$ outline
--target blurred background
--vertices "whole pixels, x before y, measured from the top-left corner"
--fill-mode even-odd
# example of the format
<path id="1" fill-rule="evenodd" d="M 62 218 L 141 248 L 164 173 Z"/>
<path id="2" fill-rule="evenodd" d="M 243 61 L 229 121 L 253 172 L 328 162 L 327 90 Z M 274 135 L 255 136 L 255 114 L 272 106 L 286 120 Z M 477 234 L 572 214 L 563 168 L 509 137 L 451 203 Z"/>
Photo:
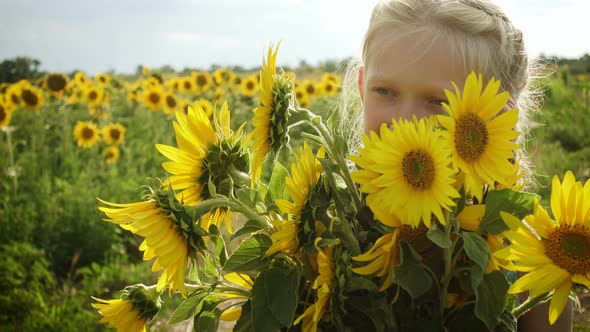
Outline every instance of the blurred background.
<path id="1" fill-rule="evenodd" d="M 173 114 L 197 103 L 210 113 L 217 101 L 228 100 L 234 126 L 250 120 L 252 110 L 257 104 L 258 73 L 266 47 L 281 40 L 277 65 L 296 76 L 296 97 L 300 104 L 323 116 L 335 110 L 344 61 L 360 54 L 361 42 L 374 1 L 251 0 L 85 1 L 0 0 L 0 282 L 0 331 L 73 331 L 104 330 L 97 323 L 99 316 L 90 306 L 90 295 L 109 299 L 129 283 L 155 283 L 156 276 L 137 248 L 142 240 L 100 220 L 104 217 L 97 209 L 97 197 L 118 203 L 140 201 L 143 185 L 153 185 L 166 175 L 160 165 L 166 159 L 155 150 L 154 143 L 174 145 Z M 533 160 L 538 192 L 547 206 L 552 176 L 571 169 L 582 182 L 590 178 L 590 53 L 590 1 L 496 0 L 524 35 L 530 57 L 543 60 L 551 75 L 537 84 L 545 91 L 540 114 L 534 119 L 538 124 L 526 146 Z M 582 307 L 575 314 L 575 330 L 590 331 L 589 294 L 581 293 Z M 172 312 L 163 310 L 152 328 L 157 331 L 184 330 L 186 326 L 167 326 L 166 321 Z M 179 300 L 165 298 L 164 308 L 173 308 Z"/>

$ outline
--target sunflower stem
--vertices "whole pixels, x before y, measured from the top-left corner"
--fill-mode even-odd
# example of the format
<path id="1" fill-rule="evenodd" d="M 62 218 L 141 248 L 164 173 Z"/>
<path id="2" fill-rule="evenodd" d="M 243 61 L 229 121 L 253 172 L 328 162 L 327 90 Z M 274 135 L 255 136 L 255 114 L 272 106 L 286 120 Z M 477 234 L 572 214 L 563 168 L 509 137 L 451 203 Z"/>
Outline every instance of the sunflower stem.
<path id="1" fill-rule="evenodd" d="M 533 307 L 539 303 L 542 302 L 546 301 L 549 297 L 549 293 L 547 293 L 534 297 L 530 297 L 523 303 L 519 306 L 515 308 L 512 310 L 512 314 L 517 318 L 524 314 L 525 313 Z"/>
<path id="2" fill-rule="evenodd" d="M 336 163 L 339 169 L 339 173 L 345 182 L 348 190 L 353 200 L 356 210 L 360 211 L 362 207 L 361 198 L 359 193 L 350 175 L 350 172 L 346 163 L 342 155 L 342 151 L 336 151 L 336 146 L 334 138 L 329 128 L 326 126 L 321 117 L 306 109 L 302 108 L 298 108 L 297 111 L 308 116 L 308 120 L 307 121 L 312 128 L 314 128 L 322 139 L 329 155 Z"/>
<path id="3" fill-rule="evenodd" d="M 455 261 L 452 256 L 459 238 L 458 236 L 453 239 L 452 245 L 448 248 L 443 248 L 444 272 L 441 283 L 440 312 L 441 317 L 443 317 L 446 304 L 446 300 L 448 292 L 448 287 L 453 276 L 453 272 L 452 269 Z M 450 238 L 452 227 L 451 223 L 447 222 L 444 226 L 444 230 L 447 238 Z M 449 220 L 449 212 L 445 210 L 445 219 Z"/>
<path id="4" fill-rule="evenodd" d="M 251 184 L 251 179 L 250 175 L 246 173 L 239 170 L 232 165 L 232 166 L 229 170 L 229 174 L 234 182 L 235 183 L 236 183 L 240 186 L 247 186 Z"/>
<path id="5" fill-rule="evenodd" d="M 9 154 L 10 168 L 13 181 L 13 195 L 16 196 L 18 185 L 17 175 L 17 171 L 15 166 L 14 155 L 11 137 L 11 133 L 13 129 L 13 127 L 9 127 L 7 128 L 3 128 L 6 133 L 8 149 Z"/>
<path id="6" fill-rule="evenodd" d="M 207 199 L 192 207 L 196 215 L 201 215 L 218 207 L 226 207 L 235 212 L 238 212 L 242 214 L 250 220 L 256 220 L 265 225 L 270 229 L 273 228 L 272 224 L 264 218 L 262 218 L 258 212 L 252 209 L 240 201 L 236 199 L 228 199 L 228 197 L 223 196 L 223 197 Z"/>

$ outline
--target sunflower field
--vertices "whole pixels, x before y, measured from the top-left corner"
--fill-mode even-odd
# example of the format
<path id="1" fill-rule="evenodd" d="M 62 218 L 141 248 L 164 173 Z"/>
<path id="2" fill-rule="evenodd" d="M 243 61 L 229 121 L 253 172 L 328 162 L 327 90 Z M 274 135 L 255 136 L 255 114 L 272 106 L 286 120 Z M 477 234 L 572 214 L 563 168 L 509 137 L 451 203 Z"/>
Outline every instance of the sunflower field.
<path id="1" fill-rule="evenodd" d="M 550 300 L 552 308 L 547 318 L 554 322 L 570 293 L 578 293 L 574 327 L 582 332 L 590 330 L 588 286 L 590 282 L 590 225 L 571 221 L 587 212 L 590 163 L 590 75 L 559 66 L 545 90 L 545 98 L 532 139 L 525 144 L 535 166 L 537 201 L 518 186 L 520 175 L 503 154 L 516 132 L 496 129 L 497 155 L 485 163 L 502 165 L 485 177 L 469 160 L 454 150 L 417 150 L 408 143 L 409 136 L 422 147 L 435 145 L 442 138 L 451 142 L 461 128 L 453 123 L 453 111 L 461 101 L 461 91 L 450 92 L 449 117 L 439 118 L 442 129 L 427 120 L 392 122 L 394 130 L 364 137 L 364 149 L 349 149 L 333 126 L 343 79 L 341 72 L 282 70 L 276 66 L 278 48 L 270 48 L 258 70 L 238 73 L 227 68 L 194 71 L 188 74 L 164 73 L 144 67 L 142 75 L 51 73 L 0 83 L 0 281 L 0 329 L 4 331 L 93 331 L 113 327 L 122 331 L 184 331 L 188 326 L 200 331 L 230 330 L 251 331 L 338 329 L 343 326 L 361 327 L 368 319 L 376 330 L 414 328 L 419 325 L 399 325 L 406 318 L 400 308 L 419 303 L 435 324 L 474 324 L 469 326 L 510 329 L 515 318 L 536 302 Z M 539 260 L 523 267 L 534 279 L 545 273 L 562 273 L 559 284 L 538 286 L 518 279 L 511 291 L 531 290 L 536 296 L 519 305 L 503 298 L 483 309 L 480 284 L 509 293 L 499 269 L 518 270 L 509 261 L 523 261 L 532 252 L 518 245 L 540 246 L 540 241 L 519 223 L 523 217 L 553 246 L 558 254 L 533 253 Z M 411 187 L 424 193 L 425 204 L 413 204 L 410 195 L 392 196 L 385 167 L 377 156 L 400 154 L 414 158 L 387 161 L 399 164 Z M 559 242 L 573 233 L 581 242 L 580 265 L 560 256 Z M 493 224 L 480 225 L 488 216 L 482 208 L 506 199 L 519 199 L 513 214 L 498 211 Z M 490 104 L 501 104 L 507 97 L 497 92 L 498 82 L 484 82 L 473 73 L 467 83 L 485 87 Z M 418 258 L 434 246 L 450 266 L 434 266 Z M 410 280 L 415 276 L 435 285 L 438 270 L 443 276 L 441 289 L 418 286 Z M 417 298 L 438 291 L 441 303 L 421 303 Z M 476 313 L 469 322 L 458 319 L 464 310 Z M 463 207 L 455 202 L 472 196 L 473 205 Z M 391 212 L 382 202 L 393 202 L 402 212 Z M 516 121 L 516 113 L 507 112 L 502 121 Z M 453 275 L 454 270 L 469 272 L 469 279 Z M 503 181 L 490 192 L 481 187 Z M 434 171 L 445 180 L 427 180 Z M 569 216 L 564 207 L 572 207 L 579 215 Z M 561 263 L 537 265 L 547 259 Z M 504 248 L 504 238 L 514 244 Z M 394 302 L 389 311 L 379 309 Z M 482 242 L 488 250 L 475 249 Z M 567 223 L 557 227 L 553 219 Z"/>

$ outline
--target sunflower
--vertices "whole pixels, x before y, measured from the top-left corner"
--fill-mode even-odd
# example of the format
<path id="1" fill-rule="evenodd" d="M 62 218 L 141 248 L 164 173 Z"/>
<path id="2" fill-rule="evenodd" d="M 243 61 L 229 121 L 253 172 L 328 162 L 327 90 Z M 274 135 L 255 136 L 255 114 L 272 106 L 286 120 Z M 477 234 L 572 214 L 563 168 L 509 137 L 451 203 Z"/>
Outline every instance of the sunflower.
<path id="1" fill-rule="evenodd" d="M 265 256 L 269 256 L 277 252 L 282 252 L 288 255 L 296 252 L 298 248 L 297 234 L 298 230 L 297 221 L 292 219 L 287 220 L 276 220 L 272 221 L 273 226 L 278 229 L 276 232 L 271 235 L 273 245 L 266 251 Z"/>
<path id="2" fill-rule="evenodd" d="M 199 106 L 203 109 L 208 117 L 211 118 L 211 117 L 213 113 L 213 105 L 208 100 L 204 99 L 201 98 L 194 102 L 193 106 L 196 108 Z"/>
<path id="3" fill-rule="evenodd" d="M 100 88 L 93 85 L 87 85 L 85 88 L 85 98 L 87 103 L 90 108 L 95 107 L 97 107 L 102 104 L 105 98 L 105 93 L 103 92 L 105 91 Z"/>
<path id="4" fill-rule="evenodd" d="M 167 81 L 165 85 L 166 85 L 166 87 L 174 92 L 178 92 L 180 89 L 181 82 L 180 79 L 175 77 L 168 80 Z"/>
<path id="5" fill-rule="evenodd" d="M 242 85 L 242 81 L 243 81 L 241 77 L 236 75 L 232 81 L 231 84 L 232 87 L 237 89 L 241 89 Z"/>
<path id="6" fill-rule="evenodd" d="M 211 185 L 215 186 L 217 192 L 230 195 L 236 185 L 241 185 L 249 165 L 248 155 L 241 143 L 243 125 L 235 134 L 230 127 L 230 112 L 226 101 L 219 112 L 213 111 L 214 128 L 206 113 L 198 104 L 195 108 L 189 107 L 188 115 L 177 111 L 174 125 L 178 147 L 157 144 L 156 148 L 166 157 L 171 160 L 162 164 L 163 168 L 173 175 L 168 180 L 164 182 L 164 186 L 170 186 L 178 192 L 177 198 L 187 205 L 193 205 L 212 197 L 209 189 Z M 208 230 L 210 225 L 224 222 L 231 233 L 231 214 L 224 210 L 218 209 L 208 213 L 203 217 L 201 225 L 203 229 Z M 234 186 L 228 186 L 233 182 Z"/>
<path id="7" fill-rule="evenodd" d="M 98 311 L 103 317 L 100 322 L 108 325 L 109 327 L 118 329 L 116 331 L 145 332 L 146 330 L 146 319 L 141 317 L 139 309 L 130 301 L 119 299 L 106 300 L 94 297 L 91 297 L 99 303 L 92 303 L 93 308 L 100 310 Z"/>
<path id="8" fill-rule="evenodd" d="M 328 81 L 323 81 L 319 84 L 318 88 L 319 92 L 319 95 L 332 97 L 336 95 L 338 93 L 339 89 L 339 88 L 338 84 L 330 80 L 326 80 Z"/>
<path id="9" fill-rule="evenodd" d="M 8 109 L 13 110 L 17 109 L 21 106 L 22 102 L 21 97 L 20 98 L 22 88 L 22 84 L 16 83 L 15 84 L 11 84 L 7 89 L 5 95 L 5 99 L 6 105 Z"/>
<path id="10" fill-rule="evenodd" d="M 87 83 L 87 77 L 85 73 L 80 71 L 77 71 L 74 75 L 74 82 L 79 83 L 77 84 L 81 86 Z"/>
<path id="11" fill-rule="evenodd" d="M 396 217 L 406 224 L 418 227 L 421 221 L 429 228 L 433 213 L 441 223 L 445 223 L 443 209 L 449 210 L 456 203 L 452 200 L 460 195 L 453 186 L 455 172 L 450 168 L 449 149 L 446 145 L 440 143 L 440 133 L 431 126 L 432 121 L 415 118 L 413 122 L 405 120 L 392 120 L 393 128 L 391 129 L 385 124 L 381 124 L 380 137 L 374 132 L 363 136 L 364 148 L 359 148 L 360 156 L 349 156 L 362 170 L 355 171 L 351 174 L 354 181 L 361 185 L 360 190 L 368 194 L 366 202 L 378 220 L 387 225 L 393 225 Z"/>
<path id="12" fill-rule="evenodd" d="M 192 93 L 196 92 L 196 86 L 197 85 L 193 84 L 193 79 L 190 77 L 185 77 L 181 79 L 180 80 L 180 87 L 183 92 L 188 93 Z"/>
<path id="13" fill-rule="evenodd" d="M 248 96 L 253 96 L 255 95 L 257 91 L 258 83 L 256 76 L 251 75 L 241 80 L 241 85 L 240 83 L 242 94 Z"/>
<path id="14" fill-rule="evenodd" d="M 236 74 L 232 71 L 228 69 L 222 68 L 224 69 L 217 69 L 213 74 L 214 81 L 216 85 L 221 86 L 231 83 L 235 77 Z"/>
<path id="15" fill-rule="evenodd" d="M 78 104 L 84 101 L 85 94 L 85 90 L 82 88 L 76 85 L 75 85 L 69 90 L 71 94 L 67 97 L 66 102 L 68 104 Z"/>
<path id="16" fill-rule="evenodd" d="M 99 141 L 100 137 L 99 135 L 100 131 L 94 123 L 90 122 L 82 121 L 78 121 L 74 129 L 74 136 L 76 139 L 78 146 L 88 148 L 95 144 Z"/>
<path id="17" fill-rule="evenodd" d="M 454 83 L 455 94 L 447 90 L 445 92 L 449 102 L 442 105 L 449 114 L 438 116 L 438 120 L 447 130 L 443 132 L 442 136 L 452 148 L 452 163 L 465 173 L 465 191 L 471 194 L 481 201 L 483 194 L 482 190 L 485 184 L 493 186 L 495 181 L 507 186 L 513 185 L 505 182 L 511 176 L 512 168 L 509 160 L 514 157 L 514 151 L 520 147 L 512 141 L 520 134 L 514 130 L 518 119 L 518 109 L 513 109 L 500 114 L 504 108 L 509 98 L 508 92 L 497 93 L 500 87 L 501 82 L 492 78 L 482 92 L 483 80 L 481 75 L 477 76 L 472 71 L 467 78 L 462 94 Z"/>
<path id="18" fill-rule="evenodd" d="M 11 85 L 8 83 L 0 83 L 0 98 L 4 98 L 4 96 L 3 96 L 6 92 L 8 88 Z"/>
<path id="19" fill-rule="evenodd" d="M 458 214 L 456 218 L 461 228 L 470 231 L 474 232 L 478 230 L 485 214 L 485 210 L 486 206 L 483 204 L 475 204 L 471 205 L 465 206 L 463 210 Z M 502 267 L 510 269 L 512 267 L 512 263 L 508 260 L 495 257 L 493 254 L 505 247 L 504 242 L 505 236 L 502 234 L 495 235 L 487 232 L 486 237 L 486 241 L 492 254 L 487 268 L 486 273 L 490 273 L 494 270 L 498 270 Z"/>
<path id="20" fill-rule="evenodd" d="M 103 106 L 104 105 L 98 105 L 100 106 L 93 107 L 89 107 L 88 111 L 90 115 L 91 115 L 93 119 L 106 119 L 110 117 L 110 115 L 108 111 L 108 108 Z"/>
<path id="21" fill-rule="evenodd" d="M 0 127 L 4 127 L 9 125 L 11 118 L 11 113 L 5 105 L 4 101 L 1 98 L 0 101 Z"/>
<path id="22" fill-rule="evenodd" d="M 186 295 L 185 277 L 189 256 L 195 252 L 190 244 L 193 240 L 194 235 L 191 225 L 187 225 L 182 219 L 177 217 L 174 209 L 183 210 L 178 202 L 172 203 L 171 197 L 152 195 L 147 201 L 124 204 L 117 204 L 104 201 L 100 199 L 98 200 L 107 206 L 98 208 L 110 219 L 102 219 L 106 222 L 114 223 L 127 230 L 144 238 L 139 249 L 144 252 L 143 259 L 148 260 L 157 257 L 152 266 L 152 271 L 163 271 L 158 280 L 157 291 L 159 292 L 168 285 L 170 292 L 178 290 L 182 295 Z"/>
<path id="23" fill-rule="evenodd" d="M 310 98 L 305 91 L 301 86 L 294 88 L 295 97 L 300 107 L 306 108 L 309 107 L 310 103 Z"/>
<path id="24" fill-rule="evenodd" d="M 313 155 L 311 147 L 304 141 L 303 147 L 300 148 L 299 153 L 294 155 L 295 161 L 291 166 L 291 175 L 286 180 L 286 190 L 291 200 L 286 200 L 280 199 L 275 201 L 280 210 L 290 215 L 291 220 L 299 221 L 302 212 L 312 192 L 316 186 L 320 178 L 322 170 L 321 164 L 319 160 L 325 158 L 325 150 L 323 146 L 317 151 L 317 157 Z"/>
<path id="25" fill-rule="evenodd" d="M 336 74 L 327 72 L 323 74 L 321 80 L 323 82 L 332 82 L 337 85 L 340 85 L 341 81 L 341 77 Z"/>
<path id="26" fill-rule="evenodd" d="M 313 97 L 317 95 L 318 95 L 319 90 L 315 83 L 309 80 L 305 80 L 301 83 L 301 87 L 309 97 Z"/>
<path id="27" fill-rule="evenodd" d="M 217 293 L 219 297 L 234 301 L 231 305 L 225 308 L 219 318 L 220 320 L 227 321 L 237 321 L 240 317 L 242 313 L 242 307 L 244 303 L 250 299 L 242 292 L 238 293 L 231 290 L 221 292 Z M 225 283 L 231 288 L 250 291 L 254 283 L 252 279 L 247 274 L 231 272 L 233 273 L 228 273 L 223 276 Z"/>
<path id="28" fill-rule="evenodd" d="M 155 293 L 152 288 L 148 288 L 142 284 L 127 287 L 122 291 L 122 295 L 120 299 L 105 300 L 100 298 L 92 297 L 97 303 L 91 304 L 103 317 L 100 322 L 118 330 L 116 331 L 146 331 L 145 324 L 157 314 L 161 307 L 161 303 L 159 298 L 159 294 Z"/>
<path id="29" fill-rule="evenodd" d="M 111 78 L 108 74 L 104 73 L 99 73 L 95 76 L 95 80 L 101 87 L 105 87 L 110 86 L 111 82 Z"/>
<path id="30" fill-rule="evenodd" d="M 217 87 L 215 90 L 214 95 L 214 101 L 217 102 L 222 99 L 222 98 L 225 94 L 226 93 L 225 89 L 221 87 Z"/>
<path id="31" fill-rule="evenodd" d="M 210 73 L 206 72 L 193 72 L 192 75 L 193 81 L 198 91 L 198 93 L 202 93 L 207 91 L 211 87 L 213 83 L 213 79 Z"/>
<path id="32" fill-rule="evenodd" d="M 107 164 L 113 164 L 117 162 L 119 158 L 120 154 L 120 149 L 116 146 L 110 146 L 105 148 L 102 152 L 104 159 Z"/>
<path id="33" fill-rule="evenodd" d="M 162 90 L 160 88 L 156 87 L 149 87 L 144 93 L 143 98 L 145 105 L 153 111 L 156 111 L 164 106 L 164 94 Z"/>
<path id="34" fill-rule="evenodd" d="M 290 112 L 293 102 L 293 83 L 287 79 L 285 75 L 276 76 L 276 59 L 279 45 L 273 50 L 271 46 L 268 50 L 267 60 L 263 59 L 263 69 L 260 75 L 261 79 L 259 94 L 259 106 L 253 110 L 254 114 L 253 123 L 254 127 L 253 131 L 250 135 L 254 140 L 252 166 L 252 184 L 259 180 L 262 172 L 262 168 L 264 160 L 270 151 L 277 152 L 281 146 L 285 145 L 288 141 L 288 120 L 290 116 Z"/>
<path id="35" fill-rule="evenodd" d="M 398 240 L 400 228 L 396 228 L 393 232 L 384 235 L 379 238 L 367 252 L 352 258 L 353 260 L 361 262 L 371 262 L 366 265 L 361 267 L 353 268 L 352 272 L 362 275 L 375 275 L 383 278 L 383 283 L 379 290 L 382 291 L 388 288 L 393 284 L 393 268 L 399 264 L 399 247 Z M 398 221 L 398 225 L 401 226 L 401 225 Z"/>
<path id="36" fill-rule="evenodd" d="M 318 270 L 318 275 L 313 284 L 312 288 L 317 291 L 316 296 L 316 302 L 310 306 L 294 321 L 293 325 L 297 325 L 303 320 L 302 332 L 316 332 L 318 324 L 324 315 L 329 304 L 332 292 L 333 289 L 336 283 L 334 257 L 334 246 L 331 246 L 324 248 L 317 247 L 318 242 L 322 238 L 317 238 L 315 242 L 318 252 L 317 258 Z"/>
<path id="37" fill-rule="evenodd" d="M 44 87 L 52 94 L 57 96 L 61 96 L 65 91 L 68 84 L 68 80 L 67 77 L 60 73 L 54 73 L 48 74 L 45 78 L 44 83 Z"/>
<path id="38" fill-rule="evenodd" d="M 574 176 L 569 170 L 565 175 L 562 184 L 556 175 L 553 179 L 551 197 L 551 207 L 555 220 L 552 220 L 548 213 L 543 207 L 536 204 L 533 214 L 525 217 L 526 225 L 517 218 L 501 211 L 501 217 L 510 228 L 506 233 L 506 237 L 511 243 L 508 247 L 495 253 L 496 257 L 509 260 L 514 262 L 514 270 L 527 273 L 521 277 L 509 288 L 508 293 L 515 294 L 530 290 L 530 296 L 534 297 L 553 292 L 549 309 L 549 321 L 552 325 L 561 314 L 567 302 L 569 294 L 574 284 L 580 284 L 590 289 L 590 180 L 583 184 L 576 181 Z"/>
<path id="39" fill-rule="evenodd" d="M 164 93 L 164 109 L 163 107 L 164 113 L 172 115 L 173 114 L 178 110 L 179 103 L 178 102 L 175 95 L 172 93 Z"/>
<path id="40" fill-rule="evenodd" d="M 119 123 L 113 123 L 104 127 L 102 131 L 103 136 L 106 144 L 111 145 L 119 145 L 123 141 L 125 134 L 126 129 Z"/>
<path id="41" fill-rule="evenodd" d="M 43 99 L 43 95 L 41 90 L 29 84 L 25 84 L 21 89 L 21 93 L 20 97 L 22 102 L 22 105 L 27 107 L 30 110 L 35 111 L 39 109 L 43 104 L 44 100 Z"/>

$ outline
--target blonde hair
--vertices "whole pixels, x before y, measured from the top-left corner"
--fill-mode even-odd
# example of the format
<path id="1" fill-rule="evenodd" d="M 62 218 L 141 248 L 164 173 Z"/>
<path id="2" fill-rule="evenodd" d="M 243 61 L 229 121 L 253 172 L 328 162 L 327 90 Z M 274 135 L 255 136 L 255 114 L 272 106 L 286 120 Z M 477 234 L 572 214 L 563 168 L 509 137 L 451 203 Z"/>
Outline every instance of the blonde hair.
<path id="1" fill-rule="evenodd" d="M 532 81 L 540 76 L 535 75 L 540 71 L 540 65 L 528 59 L 522 34 L 497 6 L 486 0 L 382 0 L 374 7 L 367 32 L 364 39 L 362 51 L 362 59 L 351 59 L 348 63 L 342 89 L 340 111 L 340 132 L 347 140 L 351 149 L 361 145 L 361 136 L 364 130 L 363 115 L 357 83 L 360 66 L 366 66 L 371 60 L 370 45 L 377 35 L 385 31 L 399 33 L 426 31 L 432 35 L 431 42 L 442 36 L 448 39 L 452 47 L 462 59 L 466 70 L 474 70 L 482 74 L 486 81 L 493 77 L 501 81 L 501 89 L 509 92 L 511 96 L 509 106 L 519 108 L 519 119 L 516 130 L 522 133 L 517 141 L 523 148 L 516 152 L 516 159 L 520 160 L 521 166 L 526 172 L 524 182 L 533 184 L 533 177 L 530 171 L 531 165 L 524 151 L 524 147 L 533 123 L 531 119 L 532 112 L 537 111 L 542 93 L 539 87 L 535 88 L 531 86 Z"/>

